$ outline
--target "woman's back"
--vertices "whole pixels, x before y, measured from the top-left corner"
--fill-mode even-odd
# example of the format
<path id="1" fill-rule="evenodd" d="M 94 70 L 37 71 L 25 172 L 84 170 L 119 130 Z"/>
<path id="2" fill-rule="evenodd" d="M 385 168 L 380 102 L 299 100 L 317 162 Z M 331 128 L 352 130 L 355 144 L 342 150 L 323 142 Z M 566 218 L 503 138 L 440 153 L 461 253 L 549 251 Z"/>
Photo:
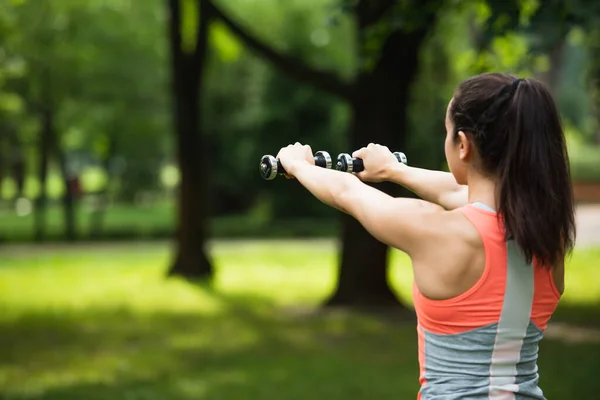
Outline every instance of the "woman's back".
<path id="1" fill-rule="evenodd" d="M 552 270 L 527 264 L 524 257 L 512 241 L 507 241 L 502 222 L 494 211 L 479 202 L 458 209 L 479 233 L 485 254 L 485 266 L 480 279 L 468 290 L 460 295 L 447 300 L 432 300 L 424 296 L 415 284 L 413 288 L 413 297 L 418 319 L 420 377 L 421 387 L 419 398 L 423 400 L 441 398 L 446 400 L 467 398 L 498 399 L 545 399 L 538 385 L 537 363 L 538 345 L 548 322 L 558 303 L 560 296 L 552 277 Z"/>

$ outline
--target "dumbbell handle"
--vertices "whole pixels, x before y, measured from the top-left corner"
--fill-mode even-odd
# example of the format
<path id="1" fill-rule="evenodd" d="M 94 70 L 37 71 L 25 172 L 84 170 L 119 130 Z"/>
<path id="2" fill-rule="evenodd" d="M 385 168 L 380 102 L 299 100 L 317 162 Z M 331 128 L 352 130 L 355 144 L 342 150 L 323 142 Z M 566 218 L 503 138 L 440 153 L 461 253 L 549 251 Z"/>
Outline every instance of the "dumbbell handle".
<path id="1" fill-rule="evenodd" d="M 261 175 L 265 180 L 270 180 L 274 179 L 278 175 L 285 174 L 286 172 L 280 161 L 276 159 L 271 155 L 266 155 L 261 158 L 261 162 L 259 166 Z M 318 151 L 314 156 L 315 165 L 324 168 L 331 169 L 332 163 L 331 157 L 328 152 L 322 151 Z"/>
<path id="2" fill-rule="evenodd" d="M 364 171 L 364 167 L 363 160 L 359 158 L 352 158 L 348 153 L 343 153 L 338 156 L 338 161 L 335 169 L 346 172 L 356 173 Z M 407 159 L 404 153 L 400 152 L 394 152 L 393 154 L 400 163 L 407 164 Z"/>

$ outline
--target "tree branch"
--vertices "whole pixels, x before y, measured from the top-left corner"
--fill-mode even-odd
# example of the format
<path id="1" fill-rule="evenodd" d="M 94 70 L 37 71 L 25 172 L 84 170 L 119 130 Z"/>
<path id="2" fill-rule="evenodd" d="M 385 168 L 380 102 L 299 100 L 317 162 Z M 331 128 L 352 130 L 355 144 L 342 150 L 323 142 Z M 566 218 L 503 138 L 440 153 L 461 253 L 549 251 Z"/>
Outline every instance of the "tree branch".
<path id="1" fill-rule="evenodd" d="M 295 57 L 281 54 L 252 35 L 226 15 L 216 6 L 212 0 L 207 0 L 210 9 L 215 18 L 219 19 L 250 48 L 256 52 L 280 70 L 291 77 L 299 81 L 307 83 L 319 89 L 340 97 L 348 99 L 352 96 L 352 85 L 342 81 L 333 73 L 314 69 L 304 63 L 299 59 Z"/>
<path id="2" fill-rule="evenodd" d="M 179 0 L 167 0 L 168 16 L 169 20 L 168 27 L 169 40 L 171 44 L 170 48 L 171 56 L 171 60 L 174 65 L 180 63 L 181 34 L 180 30 L 181 18 L 181 12 L 180 7 Z"/>

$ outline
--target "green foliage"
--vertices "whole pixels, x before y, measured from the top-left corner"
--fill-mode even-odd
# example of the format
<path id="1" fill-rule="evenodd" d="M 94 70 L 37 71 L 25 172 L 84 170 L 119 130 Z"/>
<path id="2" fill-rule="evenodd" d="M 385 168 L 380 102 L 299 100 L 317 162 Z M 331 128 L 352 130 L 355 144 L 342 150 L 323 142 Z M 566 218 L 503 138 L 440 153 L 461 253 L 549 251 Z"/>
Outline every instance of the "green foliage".
<path id="1" fill-rule="evenodd" d="M 199 13 L 198 0 L 177 0 L 180 2 L 181 14 L 181 21 L 180 32 L 182 41 L 181 46 L 184 52 L 189 54 L 193 52 L 196 47 L 197 37 L 197 32 L 199 28 L 198 23 L 199 21 L 197 17 Z"/>
<path id="2" fill-rule="evenodd" d="M 589 182 L 600 183 L 600 147 L 596 146 L 590 146 L 582 133 L 577 131 L 571 127 L 567 127 L 567 135 L 568 139 L 569 155 L 571 163 L 571 171 L 573 180 L 577 182 Z"/>
<path id="3" fill-rule="evenodd" d="M 37 196 L 40 186 L 35 177 L 39 162 L 40 106 L 53 105 L 61 147 L 67 155 L 69 167 L 81 177 L 87 191 L 108 191 L 111 201 L 135 203 L 150 193 L 173 196 L 178 177 L 172 135 L 169 61 L 165 1 L 75 0 L 0 0 L 0 185 L 4 199 L 17 195 L 14 173 L 5 162 L 20 154 L 27 161 L 25 196 Z M 240 232 L 249 227 L 266 229 L 277 221 L 330 220 L 338 214 L 308 196 L 298 184 L 283 179 L 267 183 L 258 178 L 257 163 L 262 154 L 275 154 L 280 147 L 296 140 L 311 144 L 314 150 L 328 150 L 334 157 L 341 152 L 351 152 L 346 137 L 352 114 L 346 103 L 285 77 L 245 48 L 220 21 L 214 21 L 210 27 L 208 66 L 204 94 L 204 124 L 211 171 L 212 214 L 221 217 L 248 214 L 252 223 L 229 222 L 232 231 Z M 567 43 L 556 93 L 564 118 L 582 134 L 586 145 L 594 142 L 598 130 L 597 59 L 597 30 L 591 29 L 596 5 L 565 0 L 548 2 L 548 10 L 564 10 L 558 14 L 543 10 L 540 1 L 446 0 L 434 21 L 435 27 L 421 49 L 421 67 L 411 94 L 407 153 L 411 164 L 436 169 L 444 166 L 443 144 L 445 108 L 458 82 L 477 72 L 496 70 L 541 77 L 554 67 L 547 53 L 550 39 L 566 32 Z M 380 21 L 364 32 L 366 48 L 357 48 L 357 27 L 350 11 L 356 2 L 341 0 L 215 0 L 234 20 L 274 49 L 297 57 L 315 68 L 331 70 L 348 82 L 376 59 L 382 42 L 393 29 L 413 29 L 424 22 L 428 12 L 409 1 L 398 2 Z M 183 46 L 188 50 L 195 44 L 197 29 L 196 1 L 183 0 Z M 573 151 L 574 176 L 596 180 L 596 154 L 592 149 L 579 156 Z M 51 161 L 48 187 L 53 198 L 65 192 L 55 160 Z M 159 224 L 157 236 L 172 232 L 167 219 Z M 553 17 L 544 25 L 538 11 Z M 86 226 L 90 215 L 82 213 L 80 225 Z M 429 7 L 439 7 L 439 1 L 429 1 Z M 565 19 L 564 24 L 555 23 L 557 15 Z M 90 170 L 95 178 L 89 183 Z M 229 232 L 229 227 L 216 230 Z"/>
<path id="4" fill-rule="evenodd" d="M 163 62 L 166 55 L 165 42 L 160 11 L 163 5 L 161 1 L 133 2 L 129 5 L 116 1 L 77 1 L 57 2 L 42 0 L 3 5 L 3 15 L 11 24 L 0 45 L 8 59 L 18 61 L 26 72 L 11 77 L 3 82 L 5 87 L 15 88 L 19 97 L 27 106 L 19 120 L 14 120 L 28 153 L 28 170 L 33 172 L 39 157 L 36 147 L 39 124 L 24 124 L 23 118 L 34 121 L 38 120 L 40 110 L 49 108 L 55 117 L 59 143 L 67 156 L 70 170 L 78 175 L 84 167 L 124 158 L 130 159 L 129 166 L 120 172 L 124 187 L 133 193 L 156 186 L 157 176 L 153 167 L 158 159 L 164 158 L 168 149 L 165 132 L 168 122 L 168 111 L 166 99 L 167 69 Z M 0 64 L 0 71 L 7 72 L 10 68 Z M 118 150 L 112 151 L 108 143 L 113 143 Z M 122 190 L 122 197 L 133 197 Z"/>
<path id="5" fill-rule="evenodd" d="M 598 128 L 597 119 L 598 101 L 594 102 L 595 84 L 594 59 L 594 31 L 584 33 L 583 26 L 594 17 L 594 8 L 589 9 L 590 14 L 587 19 L 569 20 L 569 26 L 581 26 L 568 31 L 560 65 L 552 65 L 547 51 L 550 41 L 540 48 L 540 41 L 548 30 L 559 30 L 559 25 L 551 24 L 548 14 L 543 30 L 536 31 L 543 22 L 538 14 L 541 10 L 539 1 L 506 2 L 489 0 L 473 2 L 447 2 L 441 12 L 434 31 L 423 47 L 419 77 L 414 84 L 413 97 L 410 108 L 411 133 L 407 150 L 417 165 L 429 168 L 440 168 L 444 165 L 443 146 L 445 109 L 454 89 L 460 81 L 476 73 L 491 71 L 500 71 L 544 79 L 551 68 L 558 70 L 558 79 L 555 90 L 558 103 L 565 122 L 582 133 L 582 137 L 589 148 L 582 151 L 573 148 L 573 169 L 576 179 L 597 180 L 600 160 L 595 146 L 590 146 L 596 139 Z M 555 1 L 551 7 L 560 7 Z M 567 4 L 568 13 L 573 4 Z"/>
<path id="6" fill-rule="evenodd" d="M 248 211 L 262 207 L 266 201 L 271 205 L 267 217 L 271 221 L 276 218 L 333 216 L 333 211 L 316 202 L 307 202 L 302 188 L 289 182 L 262 182 L 258 174 L 258 161 L 263 154 L 276 154 L 281 147 L 297 141 L 310 143 L 314 151 L 327 150 L 335 157 L 338 153 L 352 151 L 344 146 L 348 119 L 347 106 L 336 99 L 324 95 L 311 87 L 302 85 L 281 74 L 247 51 L 243 51 L 238 59 L 231 63 L 221 56 L 211 57 L 205 96 L 206 129 L 211 148 L 208 155 L 217 167 L 213 171 L 214 214 Z M 254 34 L 275 48 L 297 57 L 318 68 L 329 68 L 337 70 L 346 75 L 351 75 L 351 45 L 344 36 L 351 33 L 347 23 L 329 27 L 324 24 L 329 12 L 324 1 L 292 1 L 284 3 L 272 0 L 264 3 L 232 2 L 230 13 Z"/>
<path id="7" fill-rule="evenodd" d="M 457 83 L 471 73 L 473 66 L 467 60 L 473 56 L 468 38 L 468 26 L 462 22 L 477 13 L 480 5 L 476 3 L 462 4 L 455 4 L 451 2 L 440 11 L 444 18 L 439 18 L 433 31 L 424 44 L 421 52 L 420 69 L 416 80 L 413 85 L 412 98 L 409 107 L 409 128 L 411 133 L 408 137 L 407 152 L 411 165 L 427 168 L 436 169 L 442 168 L 445 161 L 444 149 L 446 109 Z"/>
<path id="8" fill-rule="evenodd" d="M 41 71 L 34 68 L 38 64 L 49 65 L 53 83 L 59 90 L 53 91 L 61 147 L 67 152 L 71 167 L 80 175 L 90 168 L 103 168 L 110 177 L 99 190 L 107 189 L 118 200 L 132 201 L 143 191 L 160 190 L 160 174 L 163 166 L 175 163 L 171 134 L 170 104 L 167 44 L 164 25 L 165 5 L 162 0 L 129 3 L 95 1 L 88 3 L 74 1 L 61 4 L 41 0 L 37 3 L 29 1 L 18 7 L 6 3 L 5 21 L 10 22 L 11 41 L 4 41 L 5 46 L 21 63 L 23 72 L 11 77 L 11 81 L 19 90 L 19 98 L 41 101 Z M 215 212 L 242 212 L 254 206 L 265 188 L 259 179 L 255 165 L 262 154 L 274 152 L 288 141 L 303 140 L 333 152 L 351 151 L 343 147 L 343 137 L 346 130 L 347 112 L 338 101 L 284 78 L 243 49 L 237 39 L 218 21 L 210 27 L 210 67 L 207 73 L 208 87 L 204 94 L 207 114 L 205 124 L 210 146 L 207 153 L 219 167 L 215 172 Z M 338 69 L 343 76 L 353 75 L 351 24 L 346 17 L 338 26 L 327 26 L 325 21 L 331 11 L 323 1 L 299 1 L 282 3 L 274 0 L 268 4 L 242 1 L 229 2 L 234 14 L 251 23 L 251 29 L 274 46 L 304 59 L 318 67 Z M 31 107 L 22 112 L 30 123 L 15 120 L 27 154 L 29 176 L 34 173 L 39 156 L 36 149 L 39 127 L 36 111 Z M 197 28 L 195 1 L 182 1 L 183 10 L 183 47 L 194 46 Z M 274 191 L 275 204 L 287 215 L 285 204 L 298 198 L 281 188 Z M 0 105 L 14 113 L 23 108 L 11 92 L 3 91 Z M 322 215 L 323 208 L 297 202 L 299 215 Z M 42 17 L 42 11 L 60 21 L 62 25 L 35 22 Z M 0 69 L 0 78 L 17 69 L 7 65 Z M 48 43 L 35 40 L 40 37 L 47 39 Z"/>
<path id="9" fill-rule="evenodd" d="M 212 23 L 209 33 L 210 44 L 212 44 L 223 62 L 232 62 L 238 59 L 242 50 L 242 45 L 229 31 L 222 22 L 216 21 Z"/>
<path id="10" fill-rule="evenodd" d="M 217 243 L 211 248 L 217 270 L 214 289 L 176 279 L 164 279 L 164 266 L 170 259 L 168 246 L 152 244 L 74 248 L 30 247 L 0 251 L 0 338 L 5 345 L 0 350 L 0 397 L 13 399 L 62 400 L 79 399 L 116 400 L 133 398 L 182 400 L 195 399 L 268 399 L 274 395 L 284 399 L 328 398 L 333 399 L 415 398 L 418 385 L 417 337 L 412 315 L 384 317 L 346 312 L 312 312 L 332 290 L 336 274 L 336 256 L 333 242 L 249 242 Z M 540 384 L 547 398 L 592 398 L 600 389 L 594 373 L 598 368 L 597 322 L 600 293 L 594 279 L 600 250 L 577 251 L 567 267 L 567 292 L 540 346 Z M 390 279 L 403 299 L 409 299 L 412 274 L 409 259 L 394 251 Z"/>
<path id="11" fill-rule="evenodd" d="M 181 44 L 182 48 L 185 53 L 192 53 L 196 46 L 198 37 L 199 9 L 197 0 L 179 0 L 181 4 L 182 21 L 180 26 L 182 42 Z M 215 49 L 223 61 L 230 62 L 236 60 L 240 53 L 241 49 L 241 45 L 238 41 L 225 27 L 220 21 L 214 21 L 209 28 L 209 45 Z"/>

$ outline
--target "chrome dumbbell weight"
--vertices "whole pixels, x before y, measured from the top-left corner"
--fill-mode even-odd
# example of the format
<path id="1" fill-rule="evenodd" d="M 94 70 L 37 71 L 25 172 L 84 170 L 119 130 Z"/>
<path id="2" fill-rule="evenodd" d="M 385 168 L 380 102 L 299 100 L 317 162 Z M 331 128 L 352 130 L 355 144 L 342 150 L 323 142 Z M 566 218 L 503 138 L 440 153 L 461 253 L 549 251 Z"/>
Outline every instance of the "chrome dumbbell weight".
<path id="1" fill-rule="evenodd" d="M 264 155 L 261 159 L 259 166 L 260 173 L 262 178 L 266 180 L 273 180 L 277 175 L 281 175 L 286 173 L 283 167 L 280 162 L 276 158 L 271 155 Z M 332 161 L 331 157 L 329 153 L 325 151 L 319 151 L 315 153 L 314 158 L 315 165 L 328 169 L 332 169 Z"/>
<path id="2" fill-rule="evenodd" d="M 342 153 L 338 155 L 337 160 L 336 169 L 343 172 L 356 173 L 363 171 L 364 167 L 362 159 L 358 158 L 352 158 L 350 154 L 346 153 Z M 401 152 L 394 152 L 393 154 L 400 163 L 407 164 L 407 158 L 405 154 Z"/>

